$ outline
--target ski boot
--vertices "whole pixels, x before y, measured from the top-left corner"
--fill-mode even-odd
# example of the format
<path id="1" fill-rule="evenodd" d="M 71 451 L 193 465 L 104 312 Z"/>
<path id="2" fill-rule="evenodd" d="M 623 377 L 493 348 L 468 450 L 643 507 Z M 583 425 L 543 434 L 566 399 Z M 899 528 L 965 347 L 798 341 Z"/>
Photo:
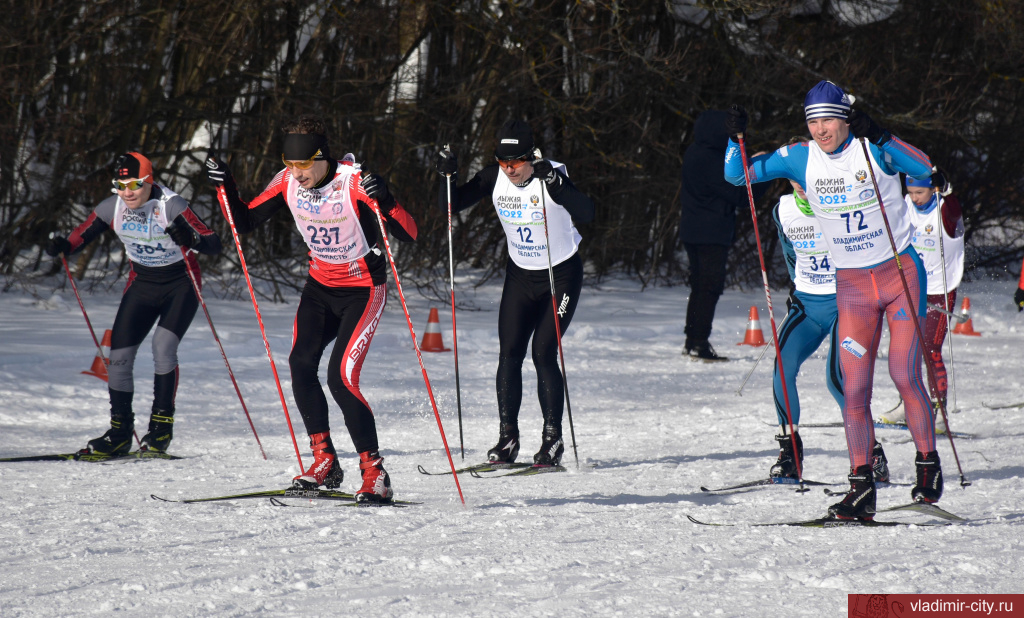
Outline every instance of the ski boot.
<path id="1" fill-rule="evenodd" d="M 876 492 L 871 465 L 862 465 L 855 469 L 848 477 L 852 487 L 841 502 L 831 505 L 828 509 L 829 516 L 837 519 L 870 521 L 874 519 L 876 508 Z"/>
<path id="2" fill-rule="evenodd" d="M 365 451 L 360 453 L 360 469 L 363 483 L 361 488 L 355 494 L 357 503 L 387 503 L 391 501 L 394 495 L 389 476 L 382 466 L 383 458 L 379 455 L 379 451 Z"/>
<path id="3" fill-rule="evenodd" d="M 85 448 L 79 453 L 86 454 L 104 455 L 114 457 L 122 456 L 128 454 L 131 450 L 134 427 L 134 415 L 112 415 L 110 420 L 111 428 L 100 437 L 90 440 Z"/>
<path id="4" fill-rule="evenodd" d="M 491 449 L 487 451 L 488 461 L 492 463 L 514 463 L 518 455 L 520 449 L 519 432 L 517 427 L 510 425 L 502 425 L 499 434 L 498 443 Z"/>
<path id="5" fill-rule="evenodd" d="M 899 403 L 893 408 L 879 415 L 879 421 L 886 424 L 906 424 L 906 414 L 903 400 L 901 397 Z"/>
<path id="6" fill-rule="evenodd" d="M 174 410 L 166 411 L 160 409 L 154 406 L 152 410 L 148 431 L 141 440 L 140 451 L 147 452 L 166 453 L 173 437 Z"/>
<path id="7" fill-rule="evenodd" d="M 561 429 L 547 425 L 544 426 L 543 437 L 541 448 L 534 456 L 534 465 L 545 466 L 558 466 L 564 451 L 564 444 L 561 434 Z"/>
<path id="8" fill-rule="evenodd" d="M 799 478 L 796 458 L 794 457 L 793 440 L 795 437 L 797 455 L 802 469 L 803 458 L 803 449 L 802 440 L 799 433 L 794 433 L 792 436 L 784 434 L 775 436 L 775 439 L 779 442 L 780 448 L 778 459 L 770 469 L 770 477 L 777 478 L 783 477 L 796 479 Z"/>
<path id="9" fill-rule="evenodd" d="M 343 471 L 338 463 L 335 449 L 331 440 L 329 431 L 310 435 L 310 447 L 313 452 L 314 460 L 305 474 L 293 477 L 293 487 L 299 489 L 313 490 L 322 485 L 328 489 L 335 489 L 341 485 L 343 478 Z"/>
<path id="10" fill-rule="evenodd" d="M 891 480 L 887 463 L 887 459 L 881 444 L 876 440 L 873 447 L 872 454 L 872 470 L 875 483 L 887 483 Z"/>
<path id="11" fill-rule="evenodd" d="M 943 491 L 943 479 L 939 457 L 936 451 L 926 453 L 916 452 L 915 463 L 917 477 L 916 484 L 912 491 L 912 498 L 914 502 L 933 503 L 939 502 Z"/>

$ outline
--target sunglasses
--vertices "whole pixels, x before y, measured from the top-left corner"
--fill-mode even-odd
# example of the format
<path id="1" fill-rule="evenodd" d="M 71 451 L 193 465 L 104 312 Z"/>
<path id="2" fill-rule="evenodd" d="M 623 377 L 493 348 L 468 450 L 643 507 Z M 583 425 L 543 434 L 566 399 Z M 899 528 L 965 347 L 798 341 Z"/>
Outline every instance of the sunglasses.
<path id="1" fill-rule="evenodd" d="M 509 169 L 514 170 L 518 169 L 528 162 L 528 158 L 525 157 L 511 160 L 502 160 L 495 157 L 496 160 L 501 167 L 505 169 Z"/>
<path id="2" fill-rule="evenodd" d="M 282 153 L 282 162 L 288 169 L 295 168 L 302 170 L 308 170 L 313 166 L 317 157 L 322 155 L 319 149 L 312 157 L 304 161 L 290 161 L 285 159 Z"/>
<path id="3" fill-rule="evenodd" d="M 144 182 L 150 176 L 148 175 L 140 179 L 123 182 L 116 180 L 112 181 L 113 186 L 116 190 L 121 191 L 127 190 L 134 191 L 139 189 L 143 186 Z"/>

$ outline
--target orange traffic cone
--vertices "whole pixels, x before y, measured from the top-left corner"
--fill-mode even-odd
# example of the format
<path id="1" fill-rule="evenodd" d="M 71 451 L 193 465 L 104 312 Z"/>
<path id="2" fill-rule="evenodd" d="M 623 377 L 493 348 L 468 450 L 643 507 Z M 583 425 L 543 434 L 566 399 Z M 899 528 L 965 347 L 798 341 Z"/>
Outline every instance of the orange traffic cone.
<path id="1" fill-rule="evenodd" d="M 105 332 L 101 341 L 101 347 L 103 351 L 102 357 L 99 349 L 96 355 L 89 370 L 81 372 L 82 374 L 91 375 L 101 379 L 106 382 L 108 378 L 105 359 L 109 358 L 111 343 L 112 331 L 108 328 Z"/>
<path id="2" fill-rule="evenodd" d="M 420 350 L 427 352 L 446 352 L 451 350 L 444 347 L 441 330 L 439 324 L 438 310 L 432 307 L 429 314 L 427 326 L 420 344 Z"/>
<path id="3" fill-rule="evenodd" d="M 961 316 L 967 317 L 966 322 L 957 322 L 952 331 L 954 334 L 958 334 L 972 336 L 981 336 L 981 333 L 974 330 L 971 317 L 970 316 L 970 303 L 969 298 L 965 296 L 962 302 L 961 311 Z"/>
<path id="4" fill-rule="evenodd" d="M 763 334 L 760 323 L 758 311 L 756 307 L 752 306 L 749 313 L 748 324 L 744 340 L 736 344 L 739 345 L 762 346 L 766 344 Z"/>

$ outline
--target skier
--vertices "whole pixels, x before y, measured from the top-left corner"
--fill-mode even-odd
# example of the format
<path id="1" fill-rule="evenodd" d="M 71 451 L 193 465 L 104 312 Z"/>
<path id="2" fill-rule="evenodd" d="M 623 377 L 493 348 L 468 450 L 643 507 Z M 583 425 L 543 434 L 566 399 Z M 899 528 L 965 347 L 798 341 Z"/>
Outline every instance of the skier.
<path id="1" fill-rule="evenodd" d="M 931 307 L 938 307 L 950 312 L 954 308 L 957 288 L 961 280 L 964 268 L 964 227 L 960 205 L 943 174 L 937 173 L 925 179 L 906 178 L 907 194 L 905 198 L 914 231 L 911 242 L 921 259 L 926 271 L 928 312 L 923 326 L 926 350 L 936 378 L 936 385 L 928 384 L 932 400 L 945 402 L 947 395 L 947 373 L 942 356 L 942 346 L 948 330 L 948 318 Z M 879 417 L 884 423 L 905 423 L 905 409 L 901 401 L 897 407 Z M 945 429 L 941 418 L 937 418 L 936 423 L 940 432 Z"/>
<path id="2" fill-rule="evenodd" d="M 573 222 L 590 223 L 596 214 L 593 202 L 570 182 L 564 164 L 542 159 L 535 147 L 531 128 L 525 121 L 513 120 L 504 124 L 497 134 L 496 163 L 484 168 L 459 188 L 457 180 L 451 182 L 451 212 L 458 213 L 490 195 L 506 236 L 509 255 L 499 311 L 499 359 L 496 380 L 499 421 L 499 440 L 488 452 L 488 460 L 497 463 L 514 463 L 520 449 L 519 414 L 522 397 L 522 365 L 532 336 L 532 356 L 537 373 L 539 398 L 544 421 L 541 449 L 534 456 L 535 465 L 558 465 L 564 450 L 562 427 L 564 391 L 558 360 L 558 346 L 548 268 L 551 259 L 561 334 L 568 330 L 580 295 L 583 276 L 583 263 L 577 252 L 581 238 Z M 440 174 L 457 176 L 457 157 L 446 149 L 437 154 L 435 167 Z M 447 209 L 447 181 L 442 177 L 439 199 L 440 208 Z"/>
<path id="3" fill-rule="evenodd" d="M 134 430 L 133 395 L 134 391 L 133 368 L 138 348 L 156 323 L 152 343 L 155 370 L 154 396 L 148 430 L 140 442 L 142 451 L 166 452 L 172 440 L 176 392 L 179 378 L 177 349 L 198 308 L 198 299 L 186 269 L 190 270 L 201 285 L 199 266 L 194 254 L 183 255 L 182 248 L 210 255 L 220 254 L 221 244 L 219 236 L 207 227 L 191 209 L 187 201 L 165 186 L 156 183 L 150 159 L 137 152 L 130 152 L 119 157 L 115 163 L 112 196 L 101 201 L 85 221 L 66 238 L 54 235 L 46 250 L 50 256 L 70 255 L 82 249 L 108 229 L 113 230 L 124 244 L 130 267 L 128 279 L 113 325 L 107 373 L 111 409 L 110 428 L 100 437 L 89 441 L 82 453 L 120 456 L 130 452 Z"/>
<path id="4" fill-rule="evenodd" d="M 328 404 L 317 374 L 320 360 L 328 345 L 337 338 L 328 365 L 327 386 L 341 410 L 360 462 L 362 485 L 355 495 L 358 502 L 390 502 L 394 493 L 379 450 L 377 430 L 373 414 L 359 387 L 360 371 L 386 302 L 387 259 L 379 247 L 379 227 L 371 201 L 376 203 L 394 237 L 410 242 L 418 235 L 415 221 L 398 203 L 381 176 L 361 170 L 348 155 L 341 161 L 331 158 L 325 122 L 318 117 L 306 115 L 284 125 L 283 167 L 260 195 L 247 203 L 242 201 L 228 165 L 211 155 L 207 160 L 208 176 L 216 186 L 223 186 L 238 233 L 249 233 L 283 209 L 289 210 L 310 252 L 309 270 L 296 313 L 289 363 L 294 396 L 309 437 L 314 459 L 308 470 L 293 479 L 294 487 L 312 489 L 322 485 L 332 490 L 340 486 L 344 476 L 330 434 Z"/>
<path id="5" fill-rule="evenodd" d="M 877 495 L 871 467 L 874 433 L 870 407 L 874 364 L 884 316 L 890 329 L 889 372 L 907 405 L 908 424 L 917 450 L 915 461 L 917 481 L 911 493 L 914 500 L 935 503 L 942 495 L 942 474 L 935 443 L 933 411 L 921 375 L 920 340 L 908 312 L 916 310 L 923 321 L 925 306 L 924 270 L 918 255 L 910 246 L 911 225 L 899 182 L 898 172 L 920 179 L 931 175 L 931 163 L 927 156 L 877 125 L 866 113 L 851 110 L 850 98 L 834 83 L 822 80 L 809 91 L 804 102 L 806 124 L 815 143 L 784 146 L 773 153 L 751 158 L 747 171 L 752 183 L 787 177 L 804 187 L 837 270 L 836 274 L 840 360 L 844 381 L 844 420 L 851 463 L 850 490 L 844 499 L 828 508 L 831 516 L 846 519 L 873 519 Z M 727 122 L 730 138 L 724 164 L 724 177 L 738 186 L 745 181 L 736 135 L 746 132 L 746 111 L 734 104 Z M 893 255 L 878 200 L 884 200 L 899 258 Z M 862 146 L 853 137 L 868 139 L 871 161 L 866 161 Z M 903 273 L 912 298 L 907 298 L 902 285 Z M 882 195 L 875 195 L 872 177 L 876 178 Z"/>
<path id="6" fill-rule="evenodd" d="M 802 365 L 826 338 L 830 336 L 830 347 L 826 367 L 826 386 L 842 411 L 844 404 L 842 376 L 836 333 L 838 311 L 836 302 L 835 267 L 823 236 L 822 227 L 815 217 L 802 188 L 797 182 L 790 181 L 794 193 L 782 196 L 773 213 L 788 270 L 796 288 L 790 297 L 787 315 L 778 331 L 780 355 L 786 386 L 784 393 L 777 363 L 774 370 L 773 391 L 775 407 L 782 433 L 775 437 L 780 446 L 779 458 L 770 470 L 770 477 L 799 478 L 796 459 L 803 463 L 803 443 L 799 432 L 800 408 L 796 379 Z M 875 440 L 872 452 L 872 469 L 875 482 L 889 482 L 889 475 L 886 456 L 880 443 Z M 789 436 L 785 394 L 788 395 L 789 410 L 792 417 L 793 433 Z M 787 145 L 806 142 L 807 138 L 795 137 Z"/>

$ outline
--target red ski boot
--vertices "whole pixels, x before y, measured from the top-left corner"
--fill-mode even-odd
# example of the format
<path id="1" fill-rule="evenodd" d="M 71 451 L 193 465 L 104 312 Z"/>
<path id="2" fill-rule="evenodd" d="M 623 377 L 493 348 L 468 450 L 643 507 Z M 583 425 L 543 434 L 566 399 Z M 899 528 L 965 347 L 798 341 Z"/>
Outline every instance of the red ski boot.
<path id="1" fill-rule="evenodd" d="M 310 445 L 315 459 L 305 474 L 293 478 L 293 487 L 301 489 L 317 489 L 321 484 L 328 489 L 335 489 L 341 485 L 343 478 L 343 471 L 337 461 L 336 452 L 328 432 L 324 432 L 310 435 Z"/>
<path id="2" fill-rule="evenodd" d="M 357 502 L 386 503 L 392 501 L 393 493 L 389 476 L 382 466 L 383 459 L 378 451 L 366 451 L 360 453 L 360 466 L 363 482 L 362 486 L 355 494 Z"/>

